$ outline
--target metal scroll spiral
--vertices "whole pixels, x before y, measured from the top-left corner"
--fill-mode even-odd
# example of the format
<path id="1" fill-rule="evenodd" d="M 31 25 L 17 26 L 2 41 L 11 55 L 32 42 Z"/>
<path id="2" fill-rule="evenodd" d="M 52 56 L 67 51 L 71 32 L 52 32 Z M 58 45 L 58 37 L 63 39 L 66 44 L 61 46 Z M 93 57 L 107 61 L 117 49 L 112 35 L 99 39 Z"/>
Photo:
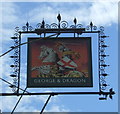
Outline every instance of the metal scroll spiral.
<path id="1" fill-rule="evenodd" d="M 105 65 L 105 57 L 100 56 L 100 75 L 101 73 L 100 78 L 101 90 L 104 90 L 102 91 L 106 90 L 107 84 L 106 79 L 105 81 L 106 76 L 103 75 L 106 74 L 105 69 L 106 68 L 101 65 Z M 102 25 L 100 28 L 100 35 L 99 39 L 100 43 L 100 55 L 106 55 L 105 52 L 105 47 L 102 47 L 104 45 L 105 46 L 105 38 L 101 37 L 105 35 L 104 32 L 104 28 Z"/>
<path id="2" fill-rule="evenodd" d="M 14 36 L 17 37 L 19 37 L 19 27 L 16 27 L 15 30 Z"/>
<path id="3" fill-rule="evenodd" d="M 75 25 L 71 25 L 70 28 L 83 28 L 83 25 L 82 24 L 79 24 Z"/>
<path id="4" fill-rule="evenodd" d="M 28 31 L 26 32 L 31 31 L 33 30 L 33 27 L 31 26 L 23 26 L 22 29 L 24 32 Z"/>
<path id="5" fill-rule="evenodd" d="M 97 26 L 92 26 L 88 25 L 86 28 L 86 30 L 97 30 Z"/>
<path id="6" fill-rule="evenodd" d="M 76 26 L 75 25 L 71 25 L 70 28 L 76 28 Z"/>
<path id="7" fill-rule="evenodd" d="M 78 28 L 83 28 L 83 25 L 81 24 L 79 24 L 75 27 Z"/>
<path id="8" fill-rule="evenodd" d="M 18 76 L 19 68 L 19 48 L 15 48 L 14 51 L 13 60 L 14 62 L 12 68 L 13 66 L 13 71 L 12 75 L 16 76 L 11 78 L 13 78 L 13 83 L 11 87 L 13 92 L 16 93 L 17 91 L 18 78 L 17 80 Z M 14 42 L 14 46 L 12 47 L 15 47 L 19 45 L 19 27 L 16 27 L 15 30 L 14 38 L 15 36 Z"/>
<path id="9" fill-rule="evenodd" d="M 32 31 L 33 29 L 33 27 L 31 26 L 29 26 L 29 31 Z"/>
<path id="10" fill-rule="evenodd" d="M 68 22 L 64 21 L 62 21 L 61 20 L 60 27 L 64 29 L 68 27 Z"/>
<path id="11" fill-rule="evenodd" d="M 53 23 L 52 24 L 48 25 L 50 24 L 45 24 L 44 27 L 46 29 L 55 29 L 59 28 L 59 24 Z M 65 21 L 61 21 L 60 24 L 60 28 L 63 28 L 64 29 L 68 27 L 68 23 Z M 39 22 L 36 26 L 37 29 L 41 29 L 42 28 L 42 24 L 40 23 Z M 26 26 L 23 26 L 23 30 L 26 31 L 27 30 Z"/>
<path id="12" fill-rule="evenodd" d="M 104 27 L 102 26 L 100 26 L 100 33 L 101 37 L 102 35 L 106 35 L 104 33 Z"/>
<path id="13" fill-rule="evenodd" d="M 44 28 L 47 29 L 54 28 L 58 28 L 58 25 L 55 23 L 50 24 L 52 25 L 46 24 L 45 23 Z M 36 26 L 36 29 L 41 29 L 42 28 L 42 24 L 40 23 L 39 22 Z"/>
<path id="14" fill-rule="evenodd" d="M 53 29 L 58 28 L 58 25 L 56 23 L 52 23 L 50 26 L 50 28 L 55 28 Z"/>
<path id="15" fill-rule="evenodd" d="M 23 26 L 22 29 L 23 31 L 27 31 L 27 27 L 25 26 Z"/>
<path id="16" fill-rule="evenodd" d="M 46 24 L 45 27 L 46 29 L 50 29 L 51 28 L 49 24 Z"/>
<path id="17" fill-rule="evenodd" d="M 36 29 L 40 29 L 42 25 L 43 24 L 39 23 L 36 25 Z"/>

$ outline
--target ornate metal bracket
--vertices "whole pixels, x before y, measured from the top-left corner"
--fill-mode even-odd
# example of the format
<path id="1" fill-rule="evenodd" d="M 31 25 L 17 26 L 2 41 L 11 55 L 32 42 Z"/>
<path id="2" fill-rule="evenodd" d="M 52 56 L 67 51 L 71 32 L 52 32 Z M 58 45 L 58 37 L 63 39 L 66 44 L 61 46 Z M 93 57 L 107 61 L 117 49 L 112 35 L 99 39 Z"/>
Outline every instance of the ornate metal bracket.
<path id="1" fill-rule="evenodd" d="M 90 22 L 90 26 L 89 24 L 86 28 L 86 30 L 90 30 L 91 32 L 97 30 L 97 26 L 96 26 L 92 24 L 94 23 Z"/>
<path id="2" fill-rule="evenodd" d="M 104 27 L 102 25 L 98 30 L 96 26 L 91 22 L 90 23 L 87 27 L 84 28 L 82 24 L 77 24 L 77 20 L 75 17 L 73 21 L 74 24 L 70 26 L 69 26 L 67 21 L 61 21 L 61 16 L 59 13 L 57 17 L 58 23 L 46 24 L 44 20 L 40 23 L 37 24 L 36 27 L 33 27 L 27 22 L 25 26 L 23 26 L 21 32 L 17 26 L 15 30 L 16 30 L 14 37 L 10 37 L 14 40 L 14 46 L 10 47 L 13 48 L 21 43 L 21 34 L 28 33 L 35 33 L 39 35 L 43 34 L 52 33 L 56 33 L 56 31 L 62 33 L 74 33 L 74 38 L 76 33 L 79 35 L 83 34 L 84 33 L 98 33 L 98 66 L 99 84 L 99 92 L 96 94 L 103 95 L 103 97 L 100 97 L 100 100 L 106 100 L 108 95 L 112 100 L 112 95 L 115 94 L 113 90 L 114 89 L 109 89 L 109 91 L 108 93 L 104 92 L 107 90 L 107 86 L 110 86 L 107 83 L 105 78 L 108 76 L 108 73 L 106 73 L 106 69 L 109 65 L 106 64 L 106 57 L 108 56 L 105 51 L 106 48 L 108 47 L 105 42 L 105 39 L 109 37 L 105 35 L 104 31 Z M 14 62 L 14 64 L 10 66 L 14 69 L 14 70 L 12 75 L 9 76 L 13 77 L 13 84 L 18 86 L 19 88 L 20 78 L 20 47 L 15 49 L 14 50 L 14 55 L 10 57 L 13 58 Z M 12 88 L 14 92 L 18 92 L 19 94 L 19 91 L 13 86 Z"/>
<path id="3" fill-rule="evenodd" d="M 13 68 L 13 72 L 10 76 L 13 78 L 13 85 L 9 86 L 11 87 L 13 92 L 15 93 L 18 92 L 19 88 L 19 84 L 20 70 L 20 47 L 16 48 L 14 50 L 14 51 L 13 55 L 9 57 L 13 59 L 14 63 L 11 65 L 9 66 Z M 19 29 L 19 27 L 17 27 L 16 26 L 15 31 L 14 37 L 12 37 L 10 38 L 14 40 L 14 46 L 10 47 L 12 48 L 16 47 L 17 46 L 21 43 L 20 38 L 20 34 L 18 33 Z"/>

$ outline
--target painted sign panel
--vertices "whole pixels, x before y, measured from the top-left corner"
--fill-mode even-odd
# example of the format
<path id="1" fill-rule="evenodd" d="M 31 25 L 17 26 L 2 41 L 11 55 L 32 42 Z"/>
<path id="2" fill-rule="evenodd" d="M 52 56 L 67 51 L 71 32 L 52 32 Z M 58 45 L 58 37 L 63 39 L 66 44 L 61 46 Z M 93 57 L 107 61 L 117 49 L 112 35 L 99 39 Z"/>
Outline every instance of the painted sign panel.
<path id="1" fill-rule="evenodd" d="M 53 87 L 93 87 L 92 76 L 92 66 L 91 47 L 91 38 L 89 37 L 81 37 L 77 38 L 52 38 L 48 39 L 46 38 L 42 39 L 34 38 L 28 38 L 28 40 L 30 43 L 28 45 L 28 58 L 27 77 L 27 87 Z"/>

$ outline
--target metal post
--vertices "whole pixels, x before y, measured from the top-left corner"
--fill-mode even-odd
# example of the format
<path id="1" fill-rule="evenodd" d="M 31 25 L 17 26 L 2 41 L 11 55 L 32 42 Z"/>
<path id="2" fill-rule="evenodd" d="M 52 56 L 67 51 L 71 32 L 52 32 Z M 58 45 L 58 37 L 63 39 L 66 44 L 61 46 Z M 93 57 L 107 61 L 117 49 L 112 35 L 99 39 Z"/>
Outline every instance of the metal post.
<path id="1" fill-rule="evenodd" d="M 41 111 L 40 114 L 42 114 L 49 101 L 52 95 L 51 93 L 48 98 Z"/>
<path id="2" fill-rule="evenodd" d="M 38 93 L 26 93 L 22 94 L 24 93 L 19 93 L 19 95 L 51 95 L 49 94 L 56 95 L 100 95 L 104 94 L 105 95 L 106 94 L 107 95 L 111 94 L 111 92 L 104 92 L 100 91 L 102 92 L 52 92 Z M 18 94 L 16 93 L 0 93 L 0 96 L 15 96 Z M 112 91 L 112 94 L 116 94 L 114 93 L 116 92 Z"/>
<path id="3" fill-rule="evenodd" d="M 28 87 L 26 87 L 23 93 L 23 95 L 21 95 L 18 101 L 12 111 L 11 114 L 13 114 L 18 104 L 22 98 L 27 88 Z"/>

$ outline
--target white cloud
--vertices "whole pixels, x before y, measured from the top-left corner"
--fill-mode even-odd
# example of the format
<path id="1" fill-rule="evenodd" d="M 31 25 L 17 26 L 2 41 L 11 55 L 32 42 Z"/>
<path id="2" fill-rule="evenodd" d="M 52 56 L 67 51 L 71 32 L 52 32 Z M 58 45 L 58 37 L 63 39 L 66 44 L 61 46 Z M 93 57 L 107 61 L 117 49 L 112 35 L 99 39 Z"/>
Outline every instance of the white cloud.
<path id="1" fill-rule="evenodd" d="M 2 9 L 1 7 L 2 13 L 2 24 L 9 24 L 14 23 L 18 21 L 18 16 L 17 18 L 18 12 L 18 8 L 15 4 L 10 2 L 8 3 L 3 2 L 2 5 Z"/>
<path id="2" fill-rule="evenodd" d="M 110 2 L 100 1 L 88 3 L 92 5 L 87 5 L 87 3 L 83 3 L 79 2 L 78 3 L 74 2 L 70 1 L 72 2 L 66 3 L 59 2 L 44 4 L 40 5 L 40 8 L 39 6 L 34 8 L 30 11 L 26 12 L 24 12 L 24 16 L 21 17 L 25 17 L 26 13 L 28 13 L 30 21 L 29 19 L 29 21 L 36 24 L 42 21 L 43 19 L 44 18 L 46 22 L 50 24 L 50 23 L 57 22 L 56 15 L 57 17 L 58 12 L 60 12 L 62 16 L 62 20 L 65 20 L 69 22 L 70 24 L 74 22 L 73 21 L 74 17 L 76 17 L 78 21 L 78 23 L 81 23 L 87 25 L 88 25 L 92 20 L 95 25 L 100 25 L 109 26 L 113 23 L 117 23 L 118 15 L 118 3 L 116 2 Z M 4 41 L 11 41 L 10 38 L 14 33 L 14 27 L 15 27 L 24 23 L 25 22 L 24 18 L 21 18 L 20 14 L 21 10 L 20 7 L 13 2 L 9 2 L 7 3 L 3 2 L 2 5 L 2 7 L 0 9 L 2 15 L 0 15 L 1 18 L 2 16 L 2 20 L 1 24 L 4 26 L 0 30 L 2 34 L 2 40 L 4 44 Z M 73 4 L 73 6 L 70 5 Z M 28 4 L 29 6 L 29 1 Z M 67 8 L 66 6 L 67 4 Z M 71 8 L 72 6 L 72 10 Z M 86 7 L 87 6 L 89 7 Z"/>
<path id="3" fill-rule="evenodd" d="M 23 96 L 23 97 L 19 103 L 15 111 L 18 112 L 22 112 L 20 111 L 25 112 L 40 112 L 42 108 L 48 97 L 49 96 Z M 12 96 L 13 97 L 2 97 L 2 103 L 3 101 L 2 108 L 0 107 L 2 110 L 3 111 L 12 111 L 12 110 L 17 102 L 19 98 L 20 97 L 16 97 Z M 71 110 L 67 109 L 64 105 L 54 105 L 58 102 L 56 100 L 52 100 L 57 98 L 53 97 L 55 98 L 52 97 L 47 106 L 48 106 L 50 107 L 48 109 L 46 106 L 46 110 L 44 111 L 50 112 L 54 112 L 52 111 L 57 112 L 67 112 Z M 6 101 L 7 103 L 7 104 L 5 103 Z M 49 105 L 50 102 L 50 106 Z"/>
<path id="4" fill-rule="evenodd" d="M 109 2 L 96 2 L 91 6 L 90 10 L 91 14 L 90 16 L 91 20 L 93 20 L 98 26 L 100 24 L 108 26 L 113 23 L 117 23 L 118 15 L 118 4 L 117 3 Z"/>
<path id="5" fill-rule="evenodd" d="M 69 109 L 65 109 L 67 108 L 62 105 L 58 106 L 59 105 L 52 105 L 50 108 L 45 110 L 45 112 L 70 112 L 70 110 Z"/>
<path id="6" fill-rule="evenodd" d="M 114 23 L 117 23 L 118 15 L 118 4 L 115 2 L 102 2 L 98 1 L 100 2 L 91 2 L 91 6 L 90 4 L 87 8 L 86 5 L 86 3 L 82 4 L 82 6 L 80 2 L 76 3 L 73 3 L 73 5 L 72 10 L 70 4 L 71 3 L 56 3 L 44 4 L 40 7 L 34 8 L 29 14 L 30 17 L 34 17 L 29 21 L 34 22 L 39 22 L 43 20 L 43 17 L 48 23 L 52 22 L 56 22 L 56 15 L 60 12 L 62 16 L 62 19 L 67 21 L 70 22 L 74 20 L 72 19 L 76 16 L 79 22 L 79 23 L 88 24 L 92 21 L 97 25 L 101 25 L 108 26 Z M 74 7 L 77 6 L 77 8 Z M 67 8 L 66 6 L 67 4 Z"/>
<path id="7" fill-rule="evenodd" d="M 0 16 L 1 17 L 2 17 L 0 21 L 0 26 L 1 24 L 0 31 L 2 33 L 1 35 L 2 39 L 1 37 L 0 42 L 2 42 L 4 45 L 4 41 L 5 42 L 9 43 L 11 41 L 10 37 L 14 36 L 15 30 L 14 30 L 16 26 L 18 26 L 22 23 L 24 19 L 20 18 L 20 10 L 19 8 L 15 3 L 11 2 L 5 3 L 7 2 L 1 2 L 0 13 L 1 11 Z"/>
<path id="8" fill-rule="evenodd" d="M 4 44 L 6 41 L 8 45 L 8 42 L 12 42 L 12 39 L 11 38 L 14 34 L 14 28 L 12 29 L 2 28 L 0 31 L 2 34 L 1 38 L 2 37 L 2 39 L 1 39 L 3 44 Z M 1 45 L 3 46 L 5 45 Z"/>
<path id="9" fill-rule="evenodd" d="M 18 0 L 20 1 L 14 0 L 0 0 L 3 2 L 56 2 L 56 0 Z M 89 2 L 102 1 L 107 2 L 105 1 L 109 2 L 112 1 L 110 2 L 114 1 L 112 0 L 57 0 L 57 2 Z M 115 3 L 116 2 L 120 1 L 118 0 L 114 0 Z"/>

